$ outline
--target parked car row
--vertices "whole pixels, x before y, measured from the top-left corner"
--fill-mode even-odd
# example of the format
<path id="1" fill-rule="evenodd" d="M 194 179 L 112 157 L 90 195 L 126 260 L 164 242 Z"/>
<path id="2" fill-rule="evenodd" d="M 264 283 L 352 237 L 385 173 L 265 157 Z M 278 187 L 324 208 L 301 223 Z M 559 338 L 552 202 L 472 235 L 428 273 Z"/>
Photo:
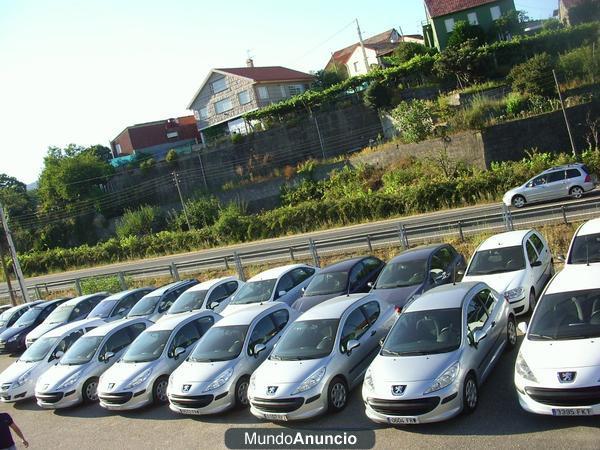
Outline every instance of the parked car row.
<path id="1" fill-rule="evenodd" d="M 600 241 L 600 218 L 579 227 L 571 243 L 564 270 L 554 276 L 553 257 L 543 236 L 535 230 L 501 233 L 482 242 L 468 262 L 449 244 L 431 245 L 407 251 L 386 263 L 372 256 L 355 258 L 320 269 L 299 263 L 267 270 L 245 282 L 231 276 L 203 282 L 184 280 L 155 289 L 147 288 L 29 304 L 9 309 L 0 315 L 6 329 L 0 335 L 0 348 L 13 351 L 5 336 L 21 336 L 13 342 L 28 342 L 26 352 L 0 375 L 0 401 L 12 402 L 34 397 L 41 408 L 59 408 L 97 401 L 108 410 L 126 410 L 168 402 L 170 409 L 180 414 L 205 415 L 248 406 L 255 417 L 273 421 L 293 421 L 344 409 L 354 387 L 361 386 L 366 415 L 373 421 L 392 425 L 436 422 L 476 410 L 481 387 L 505 351 L 517 346 L 517 328 L 526 334 L 515 366 L 515 382 L 521 406 L 529 412 L 559 416 L 600 414 L 600 281 L 597 276 Z M 516 316 L 533 311 L 530 325 L 516 323 Z"/>

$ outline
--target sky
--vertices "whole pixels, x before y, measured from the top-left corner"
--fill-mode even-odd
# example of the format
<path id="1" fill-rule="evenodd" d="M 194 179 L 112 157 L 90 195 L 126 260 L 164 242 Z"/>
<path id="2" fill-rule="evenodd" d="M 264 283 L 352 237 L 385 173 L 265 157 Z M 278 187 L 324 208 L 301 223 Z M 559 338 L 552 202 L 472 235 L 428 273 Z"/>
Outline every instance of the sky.
<path id="1" fill-rule="evenodd" d="M 380 0 L 372 2 L 361 0 L 306 0 L 289 4 L 280 0 L 233 0 L 208 3 L 196 0 L 0 0 L 0 128 L 4 130 L 0 150 L 0 173 L 6 173 L 26 183 L 34 182 L 40 173 L 48 146 L 108 144 L 125 126 L 189 114 L 186 107 L 211 67 L 243 67 L 249 54 L 257 66 L 280 65 L 307 72 L 322 69 L 333 51 L 358 41 L 354 20 L 358 19 L 365 38 L 394 27 L 406 34 L 421 33 L 421 21 L 425 18 L 423 0 Z M 548 18 L 559 0 L 515 0 L 516 8 L 527 11 L 532 18 Z"/>

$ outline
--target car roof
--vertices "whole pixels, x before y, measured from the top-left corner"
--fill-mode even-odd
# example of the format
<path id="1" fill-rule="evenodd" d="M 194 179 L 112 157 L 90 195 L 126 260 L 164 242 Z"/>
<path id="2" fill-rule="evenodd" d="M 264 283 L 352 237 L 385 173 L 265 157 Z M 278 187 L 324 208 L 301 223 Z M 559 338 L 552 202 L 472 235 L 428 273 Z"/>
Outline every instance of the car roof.
<path id="1" fill-rule="evenodd" d="M 600 233 L 600 218 L 596 218 L 590 220 L 586 222 L 581 226 L 577 232 L 577 236 L 581 236 Z"/>
<path id="2" fill-rule="evenodd" d="M 36 306 L 44 302 L 42 300 L 38 300 L 33 302 L 32 302 L 14 306 L 10 308 L 3 312 L 9 312 L 13 313 L 21 309 L 26 308 L 30 308 L 34 306 Z"/>
<path id="3" fill-rule="evenodd" d="M 595 289 L 600 289 L 600 278 L 597 266 L 591 265 L 566 265 L 564 269 L 555 276 L 548 285 L 544 295 L 563 292 L 588 290 Z"/>
<path id="4" fill-rule="evenodd" d="M 106 323 L 101 319 L 96 319 L 92 320 L 88 319 L 84 319 L 68 323 L 49 331 L 42 336 L 47 337 L 59 337 L 65 334 L 67 334 L 74 330 L 86 327 L 103 325 Z"/>
<path id="5" fill-rule="evenodd" d="M 157 331 L 166 330 L 173 330 L 179 326 L 177 325 L 191 321 L 204 316 L 213 316 L 217 314 L 210 310 L 200 310 L 192 313 L 186 314 L 181 314 L 166 316 L 157 322 L 148 327 L 147 330 Z"/>
<path id="6" fill-rule="evenodd" d="M 69 300 L 62 304 L 72 306 L 76 305 L 80 302 L 95 296 L 104 295 L 108 296 L 110 294 L 107 292 L 97 292 L 97 293 L 80 296 Z"/>
<path id="7" fill-rule="evenodd" d="M 321 273 L 348 271 L 352 269 L 356 264 L 365 259 L 369 257 L 364 256 L 362 257 L 357 257 L 337 262 L 327 266 L 321 269 Z"/>
<path id="8" fill-rule="evenodd" d="M 160 287 L 154 290 L 147 294 L 145 295 L 152 296 L 161 295 L 172 289 L 191 282 L 196 280 L 190 279 L 185 279 L 187 280 L 176 281 Z"/>
<path id="9" fill-rule="evenodd" d="M 447 247 L 449 244 L 431 244 L 429 245 L 416 247 L 405 251 L 396 256 L 389 261 L 389 263 L 393 263 L 403 261 L 418 259 L 426 259 L 433 253 L 439 249 L 443 247 Z"/>
<path id="10" fill-rule="evenodd" d="M 308 267 L 307 265 L 303 264 L 293 264 L 289 265 L 286 265 L 273 268 L 262 272 L 249 279 L 248 282 L 268 280 L 272 279 L 276 279 L 293 269 L 297 268 Z"/>
<path id="11" fill-rule="evenodd" d="M 132 293 L 144 290 L 152 289 L 152 287 L 142 287 L 140 288 L 130 289 L 118 292 L 109 296 L 102 300 L 119 300 L 128 295 Z"/>
<path id="12" fill-rule="evenodd" d="M 332 298 L 311 308 L 299 317 L 303 320 L 328 319 L 339 319 L 347 309 L 371 294 L 367 293 L 344 295 Z"/>
<path id="13" fill-rule="evenodd" d="M 533 231 L 531 228 L 527 230 L 519 230 L 507 232 L 502 233 L 494 235 L 487 239 L 479 246 L 478 250 L 488 250 L 498 248 L 517 246 L 522 245 L 523 241 L 527 234 Z"/>
<path id="14" fill-rule="evenodd" d="M 145 319 L 138 317 L 132 318 L 127 318 L 110 322 L 104 325 L 99 326 L 90 331 L 87 335 L 96 336 L 104 336 L 117 329 L 123 328 L 129 325 L 136 323 L 148 323 L 149 321 Z"/>
<path id="15" fill-rule="evenodd" d="M 226 315 L 214 326 L 249 325 L 259 315 L 270 310 L 287 309 L 285 304 L 281 302 L 265 302 L 263 303 L 249 305 L 232 313 Z"/>
<path id="16" fill-rule="evenodd" d="M 558 170 L 565 170 L 571 168 L 579 168 L 585 165 L 582 163 L 573 163 L 571 164 L 556 166 L 548 169 L 541 173 L 543 174 L 551 172 Z"/>
<path id="17" fill-rule="evenodd" d="M 234 277 L 221 277 L 219 278 L 211 279 L 200 283 L 193 286 L 185 292 L 191 292 L 204 290 L 208 290 L 216 285 L 226 281 L 240 281 Z"/>
<path id="18" fill-rule="evenodd" d="M 41 302 L 35 305 L 32 306 L 35 307 L 39 307 L 44 308 L 48 306 L 50 306 L 57 303 L 64 303 L 69 300 L 68 299 L 60 298 L 59 299 L 55 299 Z"/>
<path id="19" fill-rule="evenodd" d="M 480 288 L 484 288 L 488 286 L 484 283 L 480 282 L 462 282 L 455 284 L 448 284 L 434 288 L 417 298 L 406 307 L 405 312 L 457 308 L 461 308 L 465 299 L 471 291 Z"/>

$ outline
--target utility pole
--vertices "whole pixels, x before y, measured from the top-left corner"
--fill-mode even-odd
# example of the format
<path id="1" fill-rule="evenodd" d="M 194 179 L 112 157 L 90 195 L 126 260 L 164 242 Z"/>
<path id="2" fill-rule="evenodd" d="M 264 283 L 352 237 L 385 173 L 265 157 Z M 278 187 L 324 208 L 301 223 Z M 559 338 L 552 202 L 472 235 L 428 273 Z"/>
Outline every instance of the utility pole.
<path id="1" fill-rule="evenodd" d="M 560 102 L 563 113 L 566 126 L 570 141 L 573 155 L 575 157 L 577 157 L 577 153 L 573 137 L 567 115 L 565 107 L 557 76 L 554 68 L 552 71 L 556 86 L 559 97 Z"/>
<path id="2" fill-rule="evenodd" d="M 3 207 L 4 206 L 0 205 L 0 220 L 4 229 L 11 256 L 13 262 L 13 266 L 20 288 L 23 300 L 28 303 L 30 301 L 18 258 L 6 217 L 4 211 Z"/>
<path id="3" fill-rule="evenodd" d="M 369 67 L 368 60 L 363 40 L 361 31 L 358 20 L 359 19 L 355 19 L 356 22 L 359 41 L 361 47 L 365 65 L 366 73 L 368 73 L 370 69 Z"/>
<path id="4" fill-rule="evenodd" d="M 16 307 L 16 301 L 14 293 L 12 288 L 12 284 L 9 272 L 4 259 L 5 255 L 4 244 L 0 235 L 0 260 L 3 272 L 4 272 L 7 285 L 12 305 Z"/>
<path id="5" fill-rule="evenodd" d="M 192 229 L 187 212 L 187 210 L 182 194 L 180 186 L 179 174 L 175 171 L 172 173 L 175 183 L 179 196 L 182 207 L 183 212 L 188 226 L 188 230 L 192 230 Z"/>

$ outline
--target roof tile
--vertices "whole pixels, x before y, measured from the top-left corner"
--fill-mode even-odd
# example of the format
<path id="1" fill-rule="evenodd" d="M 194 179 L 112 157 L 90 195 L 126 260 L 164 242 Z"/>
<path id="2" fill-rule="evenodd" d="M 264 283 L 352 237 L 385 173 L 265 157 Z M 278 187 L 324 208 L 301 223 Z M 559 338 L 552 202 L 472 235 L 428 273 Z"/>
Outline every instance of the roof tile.
<path id="1" fill-rule="evenodd" d="M 425 0 L 425 3 L 430 16 L 433 18 L 476 7 L 490 3 L 496 2 L 498 0 Z"/>
<path id="2" fill-rule="evenodd" d="M 297 81 L 304 80 L 309 81 L 314 78 L 312 75 L 280 66 L 267 66 L 263 67 L 250 67 L 228 68 L 220 68 L 215 70 L 251 79 L 257 82 L 293 81 Z"/>

